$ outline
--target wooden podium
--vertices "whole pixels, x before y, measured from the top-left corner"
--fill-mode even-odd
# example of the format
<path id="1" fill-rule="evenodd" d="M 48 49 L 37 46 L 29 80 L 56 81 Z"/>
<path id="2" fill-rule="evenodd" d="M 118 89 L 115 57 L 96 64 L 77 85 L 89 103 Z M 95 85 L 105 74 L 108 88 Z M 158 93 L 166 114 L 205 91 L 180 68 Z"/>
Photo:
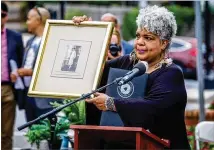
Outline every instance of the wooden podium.
<path id="1" fill-rule="evenodd" d="M 166 142 L 162 140 L 158 137 L 142 128 L 138 127 L 124 127 L 104 126 L 100 126 L 80 125 L 71 125 L 70 128 L 74 130 L 74 148 L 75 150 L 80 149 L 104 149 L 105 142 L 106 143 L 114 143 L 121 142 L 127 144 L 127 143 L 132 145 L 137 149 L 135 150 L 150 149 L 160 149 L 169 148 L 169 143 Z M 117 148 L 111 147 L 115 149 Z"/>

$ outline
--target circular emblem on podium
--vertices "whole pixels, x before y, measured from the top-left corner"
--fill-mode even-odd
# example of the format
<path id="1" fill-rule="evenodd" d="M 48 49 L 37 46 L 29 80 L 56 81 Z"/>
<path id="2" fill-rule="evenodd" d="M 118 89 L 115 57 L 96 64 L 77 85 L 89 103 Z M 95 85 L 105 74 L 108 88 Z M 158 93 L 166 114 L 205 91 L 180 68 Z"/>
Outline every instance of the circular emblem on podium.
<path id="1" fill-rule="evenodd" d="M 127 98 L 131 96 L 132 96 L 132 95 L 134 91 L 134 86 L 132 82 L 129 82 L 121 86 L 118 86 L 117 89 L 118 94 L 123 98 Z"/>

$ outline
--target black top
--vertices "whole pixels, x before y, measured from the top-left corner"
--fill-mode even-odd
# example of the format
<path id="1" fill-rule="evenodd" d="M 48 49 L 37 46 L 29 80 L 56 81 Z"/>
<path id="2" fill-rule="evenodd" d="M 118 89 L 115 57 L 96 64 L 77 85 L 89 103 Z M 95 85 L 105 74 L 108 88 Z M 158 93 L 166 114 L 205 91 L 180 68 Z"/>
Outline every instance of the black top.
<path id="1" fill-rule="evenodd" d="M 187 100 L 187 96 L 182 71 L 174 64 L 168 66 L 164 65 L 160 68 L 149 74 L 147 84 L 146 92 L 144 98 L 140 99 L 131 98 L 127 99 L 115 99 L 115 105 L 118 113 L 126 126 L 143 127 L 161 138 L 168 139 L 170 140 L 170 147 L 174 149 L 190 149 L 189 144 L 187 139 L 186 128 L 185 124 L 184 119 L 185 108 Z M 107 63 L 105 70 L 106 72 L 110 66 L 111 67 L 131 70 L 134 64 L 130 61 L 129 56 L 124 56 Z"/>
<path id="2" fill-rule="evenodd" d="M 186 128 L 185 124 L 184 119 L 185 108 L 187 100 L 187 96 L 182 72 L 174 63 L 169 66 L 163 65 L 162 67 L 149 74 L 146 88 L 145 97 L 140 99 L 131 98 L 127 99 L 115 99 L 115 105 L 118 113 L 123 121 L 125 126 L 129 126 L 142 127 L 149 130 L 152 133 L 162 138 L 170 140 L 170 148 L 175 149 L 190 149 L 189 144 L 187 139 Z M 107 62 L 104 69 L 103 77 L 101 82 L 101 86 L 106 84 L 108 74 L 110 67 L 131 70 L 134 65 L 133 61 L 130 61 L 129 54 L 121 57 Z"/>
<path id="3" fill-rule="evenodd" d="M 109 73 L 110 67 L 115 68 L 119 68 L 123 69 L 130 70 L 133 68 L 133 62 L 130 61 L 128 56 L 130 55 L 124 55 L 126 56 L 119 57 L 119 58 L 107 61 L 104 68 L 102 77 L 99 88 L 105 85 L 106 85 L 108 79 L 108 75 Z M 86 124 L 89 125 L 98 125 L 100 124 L 101 112 L 101 111 L 97 109 L 95 105 L 91 103 L 86 103 Z M 105 91 L 106 90 L 101 91 L 104 93 Z"/>

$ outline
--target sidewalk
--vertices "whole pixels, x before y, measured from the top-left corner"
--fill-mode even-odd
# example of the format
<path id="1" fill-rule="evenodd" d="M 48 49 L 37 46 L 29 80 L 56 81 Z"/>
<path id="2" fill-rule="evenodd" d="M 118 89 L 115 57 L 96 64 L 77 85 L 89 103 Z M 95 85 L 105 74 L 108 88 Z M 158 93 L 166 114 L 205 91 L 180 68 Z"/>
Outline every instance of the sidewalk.
<path id="1" fill-rule="evenodd" d="M 27 128 L 24 129 L 20 131 L 19 132 L 17 128 L 25 123 L 26 123 L 25 114 L 24 115 L 24 110 L 22 110 L 20 111 L 17 106 L 16 108 L 16 116 L 14 128 L 13 143 L 13 149 L 17 149 L 15 150 L 22 149 L 26 149 L 31 148 L 31 147 L 30 143 L 27 142 L 27 138 L 23 135 L 25 135 L 27 131 Z"/>

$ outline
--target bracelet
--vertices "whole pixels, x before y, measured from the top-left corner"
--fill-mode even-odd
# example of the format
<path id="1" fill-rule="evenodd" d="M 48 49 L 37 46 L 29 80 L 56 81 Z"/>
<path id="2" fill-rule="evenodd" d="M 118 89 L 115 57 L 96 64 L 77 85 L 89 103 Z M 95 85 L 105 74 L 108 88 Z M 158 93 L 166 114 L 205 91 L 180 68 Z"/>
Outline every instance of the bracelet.
<path id="1" fill-rule="evenodd" d="M 107 110 L 114 111 L 115 111 L 114 99 L 113 98 L 108 96 L 105 102 L 105 106 Z"/>

